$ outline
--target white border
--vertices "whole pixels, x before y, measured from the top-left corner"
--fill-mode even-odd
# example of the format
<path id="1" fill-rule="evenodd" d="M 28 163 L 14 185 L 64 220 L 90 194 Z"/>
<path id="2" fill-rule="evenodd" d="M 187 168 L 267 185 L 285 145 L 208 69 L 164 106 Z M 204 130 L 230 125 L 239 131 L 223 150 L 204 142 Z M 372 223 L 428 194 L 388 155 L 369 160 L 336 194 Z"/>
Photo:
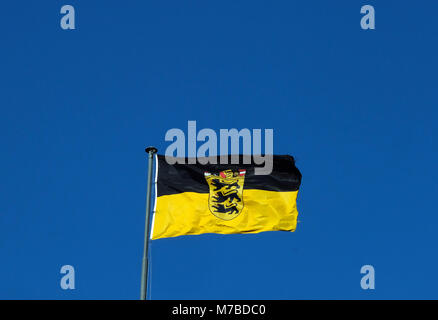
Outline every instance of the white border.
<path id="1" fill-rule="evenodd" d="M 158 159 L 157 154 L 154 155 L 155 159 L 155 170 L 154 189 L 154 204 L 152 216 L 152 223 L 150 235 L 150 240 L 152 240 L 153 233 L 154 229 L 154 225 L 156 208 L 157 200 L 157 187 L 158 169 Z"/>

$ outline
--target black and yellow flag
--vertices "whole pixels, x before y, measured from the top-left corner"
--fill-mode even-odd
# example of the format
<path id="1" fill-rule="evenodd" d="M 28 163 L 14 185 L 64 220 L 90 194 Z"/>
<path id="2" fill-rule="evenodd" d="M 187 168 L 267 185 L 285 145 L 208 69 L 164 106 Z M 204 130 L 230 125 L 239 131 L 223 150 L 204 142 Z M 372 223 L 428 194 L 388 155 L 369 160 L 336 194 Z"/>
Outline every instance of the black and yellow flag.
<path id="1" fill-rule="evenodd" d="M 297 222 L 297 213 L 296 199 L 301 180 L 301 172 L 296 168 L 294 158 L 286 155 L 273 156 L 273 171 L 268 175 L 256 175 L 254 169 L 261 165 L 255 165 L 253 161 L 249 164 L 210 164 L 202 165 L 203 161 L 198 158 L 196 164 L 188 164 L 188 159 L 182 164 L 169 165 L 164 156 L 158 154 L 156 172 L 156 197 L 151 236 L 152 239 L 209 233 L 229 234 L 238 233 L 256 233 L 264 231 L 295 231 Z"/>

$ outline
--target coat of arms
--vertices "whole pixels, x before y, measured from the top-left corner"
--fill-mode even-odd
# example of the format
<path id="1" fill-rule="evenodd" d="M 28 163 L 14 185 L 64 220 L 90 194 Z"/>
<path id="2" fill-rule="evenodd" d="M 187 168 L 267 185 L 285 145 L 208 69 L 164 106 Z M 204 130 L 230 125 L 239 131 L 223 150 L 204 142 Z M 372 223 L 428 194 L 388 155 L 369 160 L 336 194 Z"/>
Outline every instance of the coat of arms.
<path id="1" fill-rule="evenodd" d="M 224 220 L 232 220 L 240 214 L 244 206 L 243 197 L 243 189 L 246 170 L 233 170 L 229 169 L 218 173 L 205 172 L 204 174 L 209 187 L 209 210 L 217 217 Z"/>

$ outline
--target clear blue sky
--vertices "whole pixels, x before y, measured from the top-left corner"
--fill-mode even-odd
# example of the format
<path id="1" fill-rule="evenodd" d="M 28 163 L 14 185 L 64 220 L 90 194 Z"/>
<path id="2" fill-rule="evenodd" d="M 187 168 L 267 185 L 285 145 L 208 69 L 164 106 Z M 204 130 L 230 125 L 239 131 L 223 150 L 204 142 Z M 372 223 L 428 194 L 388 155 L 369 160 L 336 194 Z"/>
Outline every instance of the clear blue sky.
<path id="1" fill-rule="evenodd" d="M 0 298 L 37 299 L 135 299 L 139 298 L 146 180 L 145 145 L 155 145 L 164 153 L 166 130 L 176 127 L 185 130 L 188 120 L 196 120 L 199 128 L 274 128 L 274 153 L 294 155 L 304 178 L 298 199 L 300 225 L 295 233 L 271 232 L 253 235 L 201 235 L 158 240 L 152 243 L 152 299 L 241 299 L 438 298 L 437 217 L 437 112 L 438 30 L 436 2 L 388 1 L 95 1 L 75 0 L 71 1 L 9 1 L 1 4 L 0 97 L 0 178 Z M 76 11 L 76 30 L 66 32 L 59 27 L 61 5 L 74 4 Z M 360 8 L 367 3 L 376 6 L 376 31 L 365 31 L 360 28 Z M 360 267 L 366 263 L 376 267 L 376 290 L 367 292 L 360 288 Z M 64 291 L 59 287 L 61 265 L 72 264 L 76 271 L 76 291 Z"/>

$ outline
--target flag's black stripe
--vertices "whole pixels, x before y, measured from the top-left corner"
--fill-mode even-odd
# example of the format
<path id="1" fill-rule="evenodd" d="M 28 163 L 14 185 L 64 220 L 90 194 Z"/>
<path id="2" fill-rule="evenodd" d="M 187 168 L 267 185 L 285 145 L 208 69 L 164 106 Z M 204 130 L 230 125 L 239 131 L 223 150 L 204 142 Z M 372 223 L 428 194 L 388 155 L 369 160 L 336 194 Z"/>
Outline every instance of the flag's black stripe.
<path id="1" fill-rule="evenodd" d="M 204 172 L 216 173 L 228 169 L 246 169 L 244 189 L 258 189 L 270 191 L 297 191 L 301 182 L 301 172 L 296 168 L 294 158 L 287 155 L 273 155 L 273 169 L 271 174 L 267 175 L 254 175 L 254 167 L 263 167 L 263 165 L 255 165 L 252 160 L 252 164 L 220 164 L 219 159 L 216 164 L 209 164 L 203 165 L 198 162 L 195 164 L 187 164 L 189 159 L 185 159 L 185 164 L 177 164 L 169 165 L 163 155 L 158 155 L 158 167 L 157 196 L 170 195 L 185 192 L 209 193 L 209 188 L 204 175 Z M 243 163 L 243 159 L 241 155 L 238 163 Z M 231 163 L 230 158 L 228 163 Z"/>

